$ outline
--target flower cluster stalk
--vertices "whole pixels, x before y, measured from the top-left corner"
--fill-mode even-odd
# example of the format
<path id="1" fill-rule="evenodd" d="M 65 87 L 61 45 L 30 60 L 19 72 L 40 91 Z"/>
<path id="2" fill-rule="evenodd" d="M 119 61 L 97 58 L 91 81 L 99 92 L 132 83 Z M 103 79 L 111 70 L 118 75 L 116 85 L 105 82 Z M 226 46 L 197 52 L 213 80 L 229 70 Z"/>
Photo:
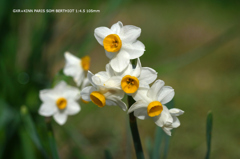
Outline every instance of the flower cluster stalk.
<path id="1" fill-rule="evenodd" d="M 134 145 L 137 158 L 138 159 L 144 159 L 144 156 L 142 147 L 140 137 L 138 130 L 136 117 L 134 116 L 133 112 L 131 113 L 129 113 L 129 120 L 131 132 L 133 139 L 133 141 Z M 133 98 L 130 96 L 128 96 L 128 108 L 135 102 Z"/>

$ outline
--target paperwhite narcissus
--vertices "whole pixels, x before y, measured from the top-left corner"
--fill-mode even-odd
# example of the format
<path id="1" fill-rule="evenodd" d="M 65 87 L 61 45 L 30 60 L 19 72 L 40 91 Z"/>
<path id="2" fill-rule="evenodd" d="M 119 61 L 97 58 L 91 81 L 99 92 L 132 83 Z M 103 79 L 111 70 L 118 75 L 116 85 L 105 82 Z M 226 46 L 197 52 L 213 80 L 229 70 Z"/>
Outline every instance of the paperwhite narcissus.
<path id="1" fill-rule="evenodd" d="M 112 85 L 112 86 L 123 90 L 125 93 L 130 94 L 136 93 L 139 88 L 149 88 L 149 84 L 151 84 L 157 77 L 157 72 L 151 68 L 147 67 L 141 67 L 141 63 L 139 57 L 137 60 L 137 64 L 135 68 L 132 67 L 134 66 L 130 63 L 126 69 L 120 73 L 117 73 L 117 75 L 113 76 L 103 84 L 108 85 Z"/>
<path id="2" fill-rule="evenodd" d="M 173 99 L 175 93 L 173 88 L 169 86 L 164 86 L 164 81 L 160 80 L 156 80 L 150 89 L 142 88 L 139 89 L 137 93 L 133 95 L 133 99 L 134 98 L 136 102 L 129 108 L 128 113 L 134 112 L 134 115 L 138 118 L 143 120 L 148 118 L 152 118 L 157 126 L 164 128 L 163 129 L 167 134 L 171 136 L 171 129 L 180 126 L 180 123 L 177 117 L 177 116 L 182 114 L 185 112 L 183 111 L 175 108 L 168 110 L 168 108 L 164 105 Z"/>
<path id="3" fill-rule="evenodd" d="M 89 70 L 88 73 L 88 78 L 92 86 L 85 87 L 81 92 L 81 96 L 83 100 L 87 101 L 91 101 L 99 107 L 103 107 L 106 105 L 110 106 L 114 105 L 115 106 L 119 106 L 122 110 L 126 111 L 127 107 L 125 103 L 121 100 L 124 96 L 124 92 L 121 89 L 111 88 L 111 86 L 105 86 L 101 83 L 105 82 L 100 80 L 103 80 L 101 79 L 97 76 L 94 76 Z"/>
<path id="4" fill-rule="evenodd" d="M 69 86 L 63 81 L 60 81 L 53 89 L 49 89 L 41 90 L 40 93 L 40 98 L 43 103 L 42 104 L 39 110 L 39 114 L 46 117 L 53 116 L 53 117 L 58 124 L 62 125 L 66 122 L 68 114 L 69 115 L 73 115 L 77 114 L 80 110 L 80 106 L 77 102 L 77 101 L 80 97 L 80 92 L 77 88 Z"/>
<path id="5" fill-rule="evenodd" d="M 141 29 L 138 27 L 131 25 L 127 25 L 123 26 L 122 22 L 118 22 L 112 25 L 110 29 L 106 27 L 99 27 L 95 29 L 94 34 L 95 37 L 99 43 L 100 44 L 104 47 L 106 55 L 110 60 L 111 58 L 110 64 L 114 71 L 119 72 L 123 71 L 128 65 L 130 63 L 130 59 L 134 59 L 138 58 L 143 55 L 144 51 L 145 51 L 145 47 L 143 43 L 137 40 L 141 33 Z"/>
<path id="6" fill-rule="evenodd" d="M 85 77 L 85 71 L 88 71 L 90 66 L 90 57 L 88 56 L 86 56 L 82 58 L 81 59 L 75 56 L 68 52 L 67 51 L 64 55 L 66 60 L 66 64 L 63 70 L 63 71 L 65 75 L 73 77 L 74 81 L 76 82 L 77 86 L 80 86 L 83 81 Z"/>

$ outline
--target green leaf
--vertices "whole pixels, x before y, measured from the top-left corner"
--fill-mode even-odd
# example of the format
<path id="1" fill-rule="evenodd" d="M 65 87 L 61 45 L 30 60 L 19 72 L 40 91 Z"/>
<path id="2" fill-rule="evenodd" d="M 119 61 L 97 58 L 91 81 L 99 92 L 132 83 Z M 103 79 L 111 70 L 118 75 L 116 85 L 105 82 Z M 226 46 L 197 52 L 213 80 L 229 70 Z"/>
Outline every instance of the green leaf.
<path id="1" fill-rule="evenodd" d="M 21 148 L 23 155 L 24 158 L 27 159 L 36 159 L 36 157 L 34 153 L 34 148 L 32 144 L 32 142 L 30 138 L 25 129 L 21 128 L 20 127 L 19 134 L 21 141 Z"/>
<path id="2" fill-rule="evenodd" d="M 0 153 L 0 158 L 1 158 L 7 153 L 9 152 L 7 150 L 9 146 L 9 143 L 11 143 L 11 140 L 16 132 L 20 124 L 20 118 L 19 116 L 14 109 L 12 109 L 8 103 L 7 103 L 2 99 L 0 99 L 0 148 L 1 146 Z"/>
<path id="3" fill-rule="evenodd" d="M 57 152 L 57 147 L 54 136 L 52 127 L 51 122 L 51 118 L 48 118 L 46 122 L 47 124 L 48 134 L 47 132 L 49 142 L 52 155 L 52 158 L 55 159 L 59 159 L 58 150 Z"/>
<path id="4" fill-rule="evenodd" d="M 159 159 L 160 157 L 160 149 L 164 133 L 161 127 L 157 127 L 156 130 L 155 135 L 154 146 L 152 155 L 152 159 Z"/>
<path id="5" fill-rule="evenodd" d="M 34 143 L 38 149 L 42 154 L 44 158 L 48 158 L 47 155 L 47 154 L 40 141 L 39 136 L 37 133 L 37 132 L 31 117 L 26 106 L 22 106 L 21 109 L 22 121 L 23 119 L 24 126 L 28 135 L 29 135 Z"/>
<path id="6" fill-rule="evenodd" d="M 167 158 L 169 146 L 170 136 L 169 136 L 166 134 L 164 134 L 164 146 L 163 155 L 163 159 L 166 159 Z"/>
<path id="7" fill-rule="evenodd" d="M 209 111 L 207 117 L 206 128 L 206 132 L 207 146 L 207 150 L 206 157 L 204 158 L 209 159 L 210 157 L 211 143 L 212 129 L 213 120 L 213 116 L 211 111 Z"/>
<path id="8" fill-rule="evenodd" d="M 105 159 L 112 159 L 112 156 L 109 150 L 106 150 L 104 151 L 105 155 Z"/>
<path id="9" fill-rule="evenodd" d="M 147 137 L 145 140 L 146 150 L 147 148 L 147 153 L 149 154 L 149 158 L 152 158 L 152 156 L 153 144 L 151 138 Z"/>

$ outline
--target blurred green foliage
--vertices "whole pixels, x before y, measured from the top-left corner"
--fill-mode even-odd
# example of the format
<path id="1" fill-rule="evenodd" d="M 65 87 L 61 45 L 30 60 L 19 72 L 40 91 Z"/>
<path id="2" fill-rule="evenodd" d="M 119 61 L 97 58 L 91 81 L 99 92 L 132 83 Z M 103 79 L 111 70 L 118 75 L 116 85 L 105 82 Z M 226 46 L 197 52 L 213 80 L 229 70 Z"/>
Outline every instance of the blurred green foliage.
<path id="1" fill-rule="evenodd" d="M 175 106 L 185 111 L 184 115 L 179 118 L 182 125 L 174 131 L 172 137 L 165 139 L 167 153 L 161 151 L 162 155 L 167 154 L 169 158 L 204 158 L 206 153 L 205 130 L 205 123 L 206 113 L 211 109 L 214 113 L 214 131 L 212 131 L 211 158 L 238 158 L 240 154 L 238 148 L 240 139 L 239 119 L 240 113 L 239 109 L 240 69 L 240 31 L 239 27 L 240 1 L 230 0 L 192 1 L 188 0 L 180 1 L 129 1 L 111 0 L 102 2 L 95 0 L 86 2 L 80 1 L 30 1 L 0 0 L 0 7 L 0 102 L 0 158 L 48 158 L 54 155 L 54 138 L 49 138 L 53 146 L 49 143 L 48 128 L 43 117 L 38 114 L 38 109 L 41 103 L 38 96 L 39 90 L 51 87 L 54 77 L 64 65 L 63 53 L 67 50 L 80 57 L 89 54 L 92 59 L 91 71 L 95 73 L 104 69 L 108 61 L 101 46 L 99 46 L 93 35 L 94 29 L 100 26 L 110 26 L 119 20 L 126 24 L 131 24 L 141 27 L 143 33 L 139 39 L 146 45 L 146 53 L 141 57 L 142 65 L 154 68 L 159 72 L 159 78 L 164 80 L 167 85 L 171 85 L 176 90 Z M 99 109 L 93 105 L 81 103 L 82 110 L 78 115 L 69 117 L 67 124 L 61 127 L 52 122 L 57 147 L 60 158 L 84 158 L 88 159 L 109 157 L 116 158 L 135 158 L 134 151 L 127 123 L 127 114 L 114 107 Z M 158 150 L 153 150 L 155 129 L 159 130 L 151 120 L 138 121 L 139 130 L 142 142 L 148 139 L 147 146 L 143 145 L 145 156 L 149 156 Z M 49 14 L 31 13 L 13 13 L 12 9 L 25 9 L 52 8 L 99 9 L 101 13 L 83 14 L 53 13 Z M 68 81 L 74 85 L 73 81 Z"/>

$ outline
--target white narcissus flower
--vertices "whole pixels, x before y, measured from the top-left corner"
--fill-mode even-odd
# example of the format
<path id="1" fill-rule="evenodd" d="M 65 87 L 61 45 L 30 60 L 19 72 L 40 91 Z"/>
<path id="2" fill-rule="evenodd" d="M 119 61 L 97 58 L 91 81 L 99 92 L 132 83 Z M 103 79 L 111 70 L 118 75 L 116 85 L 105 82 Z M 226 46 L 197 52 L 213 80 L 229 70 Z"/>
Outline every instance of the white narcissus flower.
<path id="1" fill-rule="evenodd" d="M 66 122 L 68 114 L 69 115 L 73 115 L 77 114 L 80 110 L 80 106 L 77 101 L 80 97 L 80 92 L 77 88 L 69 86 L 63 81 L 61 81 L 52 89 L 45 89 L 40 91 L 40 98 L 43 103 L 42 104 L 39 110 L 39 114 L 46 117 L 53 116 L 53 117 L 58 124 L 62 125 Z"/>
<path id="2" fill-rule="evenodd" d="M 73 77 L 74 81 L 76 82 L 77 86 L 80 86 L 83 81 L 85 77 L 85 71 L 88 71 L 90 66 L 90 58 L 89 56 L 85 56 L 82 58 L 81 59 L 75 56 L 68 52 L 67 51 L 64 55 L 66 60 L 66 64 L 63 70 L 63 71 L 65 75 Z"/>
<path id="3" fill-rule="evenodd" d="M 132 67 L 134 66 L 130 63 L 126 69 L 120 73 L 115 73 L 116 75 L 111 77 L 111 78 L 104 83 L 106 85 L 110 85 L 113 87 L 115 87 L 121 89 L 126 93 L 130 95 L 132 95 L 137 92 L 138 89 L 141 88 L 149 88 L 149 84 L 151 84 L 157 77 L 157 72 L 151 68 L 147 67 L 141 67 L 141 63 L 139 57 L 137 60 L 137 64 L 135 68 Z"/>
<path id="4" fill-rule="evenodd" d="M 118 21 L 116 24 L 112 25 L 110 29 L 106 27 L 99 27 L 95 29 L 94 34 L 95 37 L 99 43 L 100 44 L 104 47 L 106 55 L 110 60 L 111 58 L 110 64 L 114 71 L 119 72 L 123 71 L 128 65 L 130 63 L 130 59 L 134 59 L 138 58 L 143 55 L 144 51 L 145 51 L 145 47 L 143 43 L 137 40 L 141 33 L 141 29 L 138 27 L 131 25 L 127 25 L 123 26 L 122 22 Z"/>
<path id="5" fill-rule="evenodd" d="M 173 99 L 175 93 L 173 88 L 169 86 L 164 86 L 164 81 L 160 80 L 156 80 L 150 89 L 142 88 L 139 89 L 137 93 L 133 95 L 133 99 L 134 98 L 136 102 L 129 108 L 128 113 L 134 112 L 134 115 L 138 118 L 143 120 L 148 118 L 152 118 L 154 120 L 155 124 L 162 128 L 167 134 L 171 136 L 171 129 L 180 126 L 180 122 L 177 117 L 178 116 L 184 113 L 184 111 L 175 108 L 168 110 L 168 108 L 164 105 Z"/>
<path id="6" fill-rule="evenodd" d="M 111 86 L 104 86 L 103 83 L 102 79 L 95 75 L 93 75 L 89 70 L 88 72 L 88 78 L 92 86 L 85 87 L 81 92 L 81 96 L 83 100 L 87 101 L 91 101 L 99 107 L 104 107 L 105 105 L 112 106 L 119 106 L 122 110 L 126 111 L 127 107 L 125 103 L 121 100 L 124 96 L 124 92 L 121 89 L 111 88 Z"/>

